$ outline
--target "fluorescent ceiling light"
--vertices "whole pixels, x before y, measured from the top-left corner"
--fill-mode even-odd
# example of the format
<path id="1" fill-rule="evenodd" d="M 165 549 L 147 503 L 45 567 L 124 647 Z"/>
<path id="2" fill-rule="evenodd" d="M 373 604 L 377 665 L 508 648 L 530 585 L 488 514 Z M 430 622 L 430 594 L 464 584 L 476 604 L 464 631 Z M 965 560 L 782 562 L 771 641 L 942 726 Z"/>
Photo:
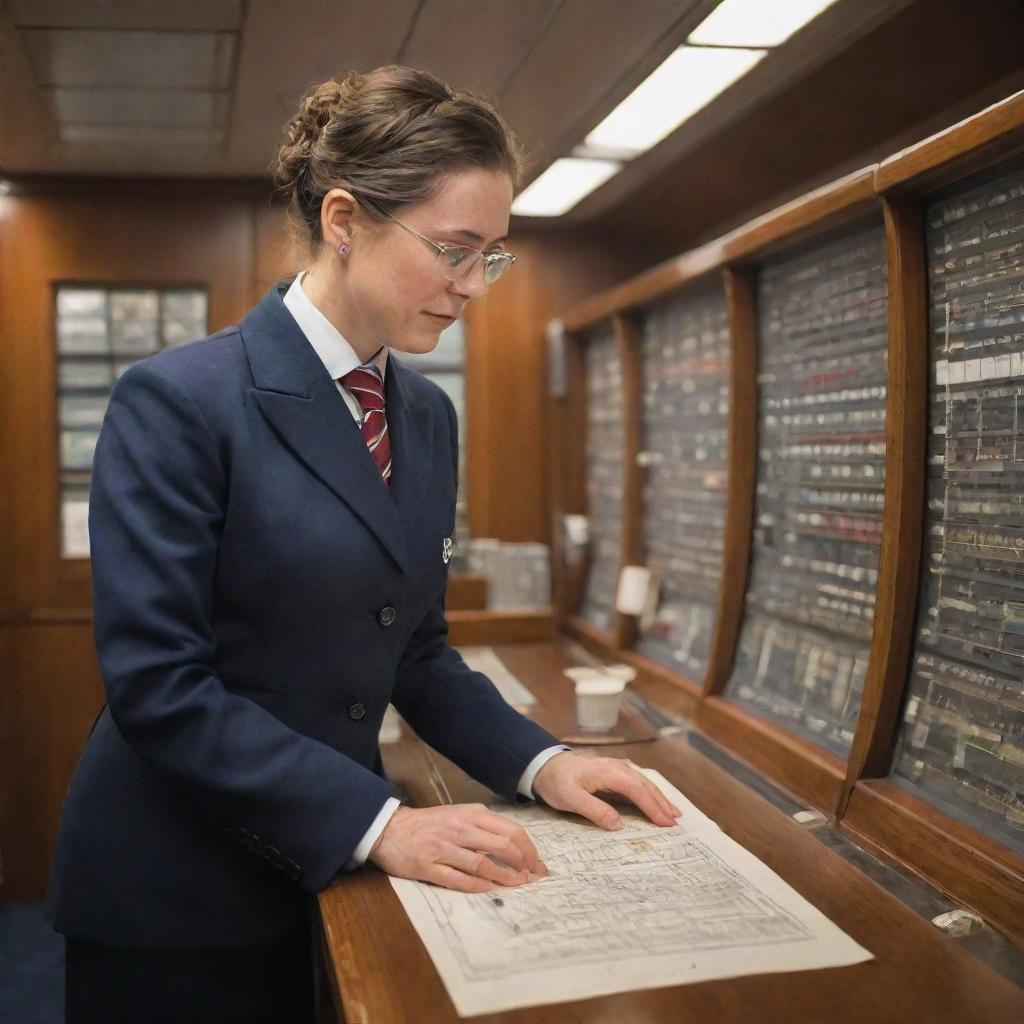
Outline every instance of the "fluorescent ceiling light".
<path id="1" fill-rule="evenodd" d="M 512 206 L 512 214 L 531 216 L 556 216 L 566 213 L 584 197 L 605 182 L 621 168 L 622 164 L 616 161 L 592 159 L 562 158 L 552 164 L 518 196 Z"/>
<path id="2" fill-rule="evenodd" d="M 652 147 L 746 73 L 765 55 L 765 50 L 716 48 L 708 49 L 683 46 L 675 51 L 586 137 L 586 145 L 614 147 L 639 152 Z"/>
<path id="3" fill-rule="evenodd" d="M 780 45 L 801 27 L 816 17 L 835 2 L 835 0 L 725 0 L 689 35 L 688 42 L 701 45 L 751 47 L 771 47 Z"/>

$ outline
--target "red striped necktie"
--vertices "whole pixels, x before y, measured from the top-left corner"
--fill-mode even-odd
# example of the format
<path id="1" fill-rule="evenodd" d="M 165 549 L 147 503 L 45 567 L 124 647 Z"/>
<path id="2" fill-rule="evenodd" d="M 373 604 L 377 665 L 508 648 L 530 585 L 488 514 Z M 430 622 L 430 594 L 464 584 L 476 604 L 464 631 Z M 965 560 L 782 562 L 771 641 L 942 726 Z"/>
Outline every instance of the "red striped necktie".
<path id="1" fill-rule="evenodd" d="M 379 370 L 375 367 L 358 367 L 340 377 L 342 385 L 355 396 L 363 411 L 362 433 L 367 446 L 377 465 L 386 484 L 390 484 L 391 468 L 391 455 L 385 411 L 383 380 Z"/>

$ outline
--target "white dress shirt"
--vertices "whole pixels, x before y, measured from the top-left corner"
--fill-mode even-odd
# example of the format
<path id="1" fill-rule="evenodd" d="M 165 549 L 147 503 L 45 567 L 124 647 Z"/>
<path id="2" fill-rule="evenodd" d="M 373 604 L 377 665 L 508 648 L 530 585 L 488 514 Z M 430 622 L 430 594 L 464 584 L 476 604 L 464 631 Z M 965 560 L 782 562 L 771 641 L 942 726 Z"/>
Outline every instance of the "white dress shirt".
<path id="1" fill-rule="evenodd" d="M 357 423 L 362 424 L 363 413 L 357 398 L 341 384 L 341 377 L 356 368 L 377 368 L 383 381 L 387 369 L 388 347 L 383 345 L 366 365 L 361 363 L 357 354 L 343 336 L 309 298 L 301 286 L 303 272 L 299 272 L 285 295 L 283 302 L 331 376 Z M 388 798 L 344 867 L 353 868 L 362 865 L 400 803 L 396 798 Z M 533 799 L 532 783 L 540 768 L 556 754 L 570 750 L 568 746 L 558 745 L 547 748 L 536 755 L 527 766 L 517 785 L 518 792 L 526 798 Z"/>

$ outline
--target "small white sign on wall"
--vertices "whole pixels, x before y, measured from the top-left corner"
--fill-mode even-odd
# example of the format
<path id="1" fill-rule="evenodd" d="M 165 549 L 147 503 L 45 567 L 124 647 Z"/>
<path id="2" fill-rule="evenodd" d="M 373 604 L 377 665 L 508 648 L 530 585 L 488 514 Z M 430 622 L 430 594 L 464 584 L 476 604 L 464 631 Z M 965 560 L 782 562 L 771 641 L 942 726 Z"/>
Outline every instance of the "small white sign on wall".
<path id="1" fill-rule="evenodd" d="M 88 558 L 90 554 L 88 523 L 88 500 L 65 500 L 62 504 L 62 557 L 67 558 Z"/>

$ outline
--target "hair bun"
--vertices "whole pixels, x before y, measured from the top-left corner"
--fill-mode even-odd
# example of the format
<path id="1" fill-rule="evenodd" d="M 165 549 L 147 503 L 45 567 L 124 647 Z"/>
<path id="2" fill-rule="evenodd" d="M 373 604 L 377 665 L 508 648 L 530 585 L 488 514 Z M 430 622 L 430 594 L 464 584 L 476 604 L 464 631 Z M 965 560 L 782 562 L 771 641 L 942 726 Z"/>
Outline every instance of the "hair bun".
<path id="1" fill-rule="evenodd" d="M 429 72 L 392 64 L 364 74 L 347 70 L 310 89 L 287 124 L 274 171 L 275 190 L 288 201 L 314 252 L 322 242 L 320 210 L 325 193 L 340 186 L 385 211 L 428 198 L 442 175 L 456 168 L 480 167 L 506 172 L 514 185 L 519 180 L 522 162 L 514 135 L 488 100 L 467 91 L 457 90 Z M 374 216 L 368 203 L 367 216 Z"/>
<path id="2" fill-rule="evenodd" d="M 299 110 L 288 124 L 288 137 L 291 142 L 312 145 L 319 140 L 324 128 L 347 104 L 358 90 L 362 76 L 352 71 L 346 71 L 336 78 L 324 82 L 307 94 L 300 106 Z"/>

